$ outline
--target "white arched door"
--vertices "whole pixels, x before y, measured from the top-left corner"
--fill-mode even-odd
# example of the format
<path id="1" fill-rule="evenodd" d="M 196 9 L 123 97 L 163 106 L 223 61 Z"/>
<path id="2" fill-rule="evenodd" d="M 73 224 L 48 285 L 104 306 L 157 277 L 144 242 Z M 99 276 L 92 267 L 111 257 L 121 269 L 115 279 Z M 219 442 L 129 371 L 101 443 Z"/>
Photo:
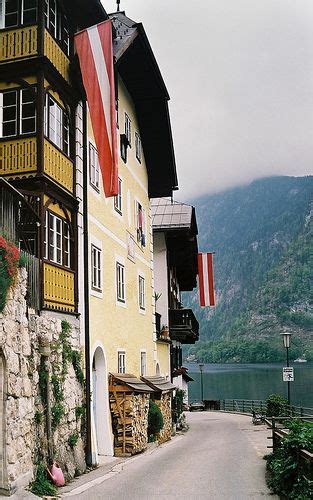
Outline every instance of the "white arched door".
<path id="1" fill-rule="evenodd" d="M 95 435 L 96 450 L 97 455 L 113 455 L 112 433 L 109 403 L 107 373 L 105 358 L 103 350 L 99 345 L 95 351 L 92 366 L 92 404 Z"/>

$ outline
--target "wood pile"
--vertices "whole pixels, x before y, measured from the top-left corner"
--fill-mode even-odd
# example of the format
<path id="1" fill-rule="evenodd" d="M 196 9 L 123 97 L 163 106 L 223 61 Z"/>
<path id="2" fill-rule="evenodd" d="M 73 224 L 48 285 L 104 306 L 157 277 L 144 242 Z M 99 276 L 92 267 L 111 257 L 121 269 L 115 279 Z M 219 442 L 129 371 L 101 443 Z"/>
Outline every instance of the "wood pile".
<path id="1" fill-rule="evenodd" d="M 143 451 L 147 448 L 148 440 L 147 432 L 148 424 L 148 417 L 150 392 L 133 392 L 130 387 L 114 384 L 113 378 L 110 381 L 110 397 L 109 397 L 112 420 L 114 439 L 114 448 L 115 456 L 129 456 Z"/>
<path id="2" fill-rule="evenodd" d="M 172 429 L 172 419 L 171 404 L 172 396 L 171 392 L 161 394 L 160 400 L 156 400 L 155 402 L 159 407 L 162 413 L 163 417 L 164 425 L 157 437 L 159 444 L 161 444 L 171 439 Z"/>

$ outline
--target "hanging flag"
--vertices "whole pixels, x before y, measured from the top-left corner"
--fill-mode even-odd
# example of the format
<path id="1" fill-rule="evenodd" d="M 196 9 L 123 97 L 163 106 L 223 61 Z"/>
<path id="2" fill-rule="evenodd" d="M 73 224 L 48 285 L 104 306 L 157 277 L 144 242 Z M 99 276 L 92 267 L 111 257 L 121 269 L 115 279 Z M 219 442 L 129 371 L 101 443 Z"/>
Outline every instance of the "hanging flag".
<path id="1" fill-rule="evenodd" d="M 210 306 L 215 306 L 214 282 L 213 277 L 213 253 L 198 253 L 198 262 L 199 284 L 199 291 L 200 305 L 201 307 Z"/>
<path id="2" fill-rule="evenodd" d="M 116 120 L 114 75 L 113 58 L 112 33 L 112 25 L 111 20 L 109 20 L 75 34 L 75 45 L 78 55 L 84 86 L 86 93 L 95 140 L 98 152 L 99 162 L 102 175 L 104 190 L 107 197 L 118 195 L 118 166 Z"/>

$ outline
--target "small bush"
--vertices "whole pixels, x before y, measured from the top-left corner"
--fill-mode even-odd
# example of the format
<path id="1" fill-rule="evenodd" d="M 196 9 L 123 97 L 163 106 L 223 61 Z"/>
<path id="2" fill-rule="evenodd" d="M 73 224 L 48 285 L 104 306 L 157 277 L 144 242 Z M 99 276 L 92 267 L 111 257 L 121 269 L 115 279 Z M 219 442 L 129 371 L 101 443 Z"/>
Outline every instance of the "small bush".
<path id="1" fill-rule="evenodd" d="M 35 412 L 35 418 L 34 416 L 36 424 L 38 424 L 38 425 L 42 422 L 43 414 L 42 412 L 38 411 Z"/>
<path id="2" fill-rule="evenodd" d="M 267 469 L 270 474 L 268 481 L 268 485 L 274 492 L 281 496 L 291 499 L 304 500 L 310 498 L 309 494 L 311 486 L 310 481 L 306 478 L 309 474 L 308 465 L 299 461 L 299 453 L 302 448 L 312 453 L 313 451 L 313 428 L 312 426 L 298 420 L 291 420 L 288 425 L 289 429 L 289 433 L 282 439 L 280 447 L 275 450 L 272 454 L 266 457 L 267 463 Z"/>
<path id="3" fill-rule="evenodd" d="M 65 409 L 63 405 L 60 403 L 56 403 L 56 404 L 52 406 L 51 410 L 52 416 L 52 425 L 53 429 L 56 429 L 65 413 Z"/>
<path id="4" fill-rule="evenodd" d="M 36 478 L 35 479 L 31 486 L 31 490 L 33 494 L 40 496 L 55 496 L 57 492 L 57 488 L 48 480 L 45 466 L 43 462 L 39 462 L 37 466 Z"/>
<path id="5" fill-rule="evenodd" d="M 150 399 L 149 402 L 148 424 L 148 431 L 149 441 L 151 436 L 154 436 L 160 432 L 164 425 L 163 416 L 161 411 L 159 407 L 155 402 Z"/>
<path id="6" fill-rule="evenodd" d="M 79 436 L 77 432 L 72 434 L 71 434 L 68 439 L 68 443 L 72 448 L 77 445 L 78 440 Z"/>
<path id="7" fill-rule="evenodd" d="M 268 397 L 266 401 L 267 408 L 266 411 L 266 415 L 270 417 L 273 417 L 286 416 L 286 407 L 288 407 L 288 401 L 284 398 L 282 396 L 273 394 Z"/>
<path id="8" fill-rule="evenodd" d="M 84 406 L 79 406 L 75 408 L 75 411 L 76 419 L 78 419 L 83 416 L 85 415 L 86 410 Z"/>

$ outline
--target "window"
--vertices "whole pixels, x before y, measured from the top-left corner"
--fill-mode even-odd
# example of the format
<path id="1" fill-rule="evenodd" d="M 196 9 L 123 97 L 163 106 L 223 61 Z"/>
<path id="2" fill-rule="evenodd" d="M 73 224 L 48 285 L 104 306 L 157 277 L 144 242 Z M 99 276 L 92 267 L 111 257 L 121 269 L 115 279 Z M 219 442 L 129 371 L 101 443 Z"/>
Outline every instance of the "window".
<path id="1" fill-rule="evenodd" d="M 145 308 L 145 281 L 144 277 L 140 276 L 139 277 L 139 283 L 138 281 L 139 288 L 138 286 L 139 294 L 139 305 L 140 309 L 144 310 Z"/>
<path id="2" fill-rule="evenodd" d="M 121 134 L 120 137 L 120 153 L 121 157 L 125 164 L 126 162 L 127 164 L 127 150 L 128 142 L 125 134 Z"/>
<path id="3" fill-rule="evenodd" d="M 118 196 L 117 194 L 114 198 L 114 206 L 115 210 L 121 214 L 122 214 L 122 181 L 119 177 L 118 179 Z"/>
<path id="4" fill-rule="evenodd" d="M 131 146 L 131 121 L 126 112 L 125 114 L 125 135 L 129 146 Z"/>
<path id="5" fill-rule="evenodd" d="M 136 201 L 135 203 L 136 207 L 135 206 L 136 222 L 137 238 L 137 242 L 143 247 L 147 246 L 146 245 L 146 240 L 145 219 L 145 211 L 140 203 Z"/>
<path id="6" fill-rule="evenodd" d="M 57 0 L 45 0 L 44 14 L 45 20 L 45 25 L 48 30 L 53 37 L 57 40 L 66 54 L 69 55 L 70 51 L 69 38 L 69 26 L 67 18 L 60 8 L 56 1 Z"/>
<path id="7" fill-rule="evenodd" d="M 47 94 L 46 100 L 45 111 L 44 115 L 45 119 L 45 133 L 48 138 L 60 149 L 67 155 L 69 156 L 69 119 L 67 114 L 51 96 Z"/>
<path id="8" fill-rule="evenodd" d="M 91 282 L 92 284 L 92 288 L 97 289 L 95 290 L 101 291 L 102 286 L 101 277 L 101 250 L 95 246 L 91 244 L 91 260 L 92 278 Z"/>
<path id="9" fill-rule="evenodd" d="M 30 89 L 21 89 L 6 91 L 0 93 L 0 137 L 10 137 L 18 135 L 22 135 L 36 132 L 36 107 L 34 89 Z"/>
<path id="10" fill-rule="evenodd" d="M 89 143 L 89 171 L 90 183 L 95 189 L 99 190 L 99 162 L 97 150 L 93 145 L 93 144 Z"/>
<path id="11" fill-rule="evenodd" d="M 141 360 L 140 363 L 140 372 L 141 376 L 145 376 L 146 374 L 147 356 L 146 352 L 141 352 L 140 355 Z"/>
<path id="12" fill-rule="evenodd" d="M 137 131 L 135 134 L 135 144 L 136 156 L 137 160 L 141 163 L 142 153 L 141 139 Z"/>
<path id="13" fill-rule="evenodd" d="M 47 210 L 46 214 L 45 227 L 44 236 L 45 234 L 44 243 L 44 257 L 52 262 L 68 267 L 71 267 L 71 243 L 70 232 L 68 223 L 61 218 Z"/>
<path id="14" fill-rule="evenodd" d="M 0 28 L 7 28 L 19 26 L 19 25 L 34 24 L 37 22 L 37 0 L 0 0 Z"/>
<path id="15" fill-rule="evenodd" d="M 126 355 L 125 351 L 118 351 L 118 373 L 125 373 L 126 371 Z"/>
<path id="16" fill-rule="evenodd" d="M 125 269 L 124 265 L 123 265 L 118 262 L 116 264 L 116 276 L 117 296 L 117 300 L 121 302 L 125 302 Z"/>

